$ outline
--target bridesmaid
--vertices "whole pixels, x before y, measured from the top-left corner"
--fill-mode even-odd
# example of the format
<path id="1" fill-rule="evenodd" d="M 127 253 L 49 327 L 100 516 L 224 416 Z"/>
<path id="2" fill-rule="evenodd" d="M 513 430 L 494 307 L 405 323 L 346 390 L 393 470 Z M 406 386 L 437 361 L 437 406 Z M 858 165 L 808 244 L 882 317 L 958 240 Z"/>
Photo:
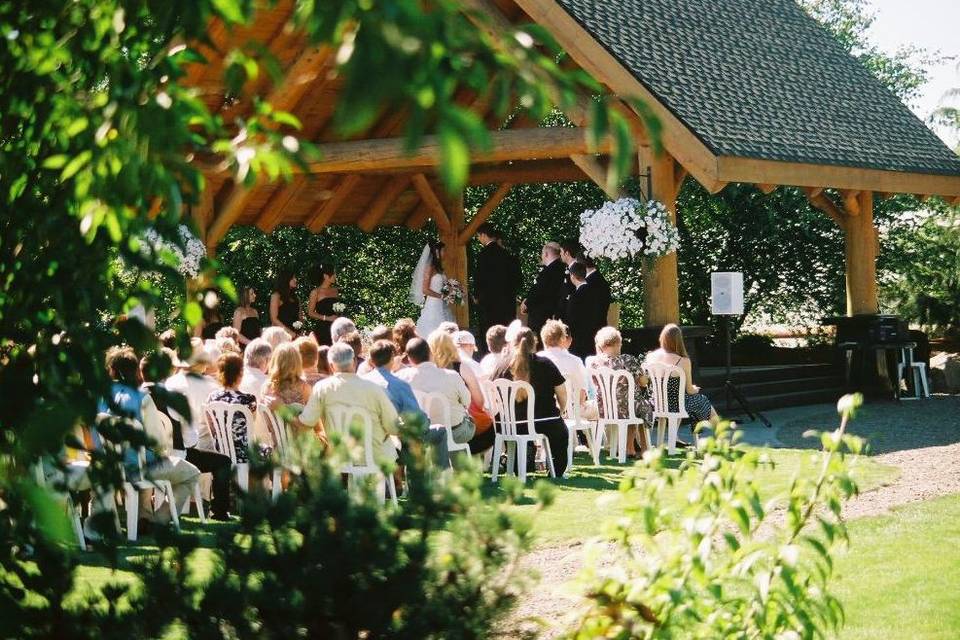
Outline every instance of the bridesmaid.
<path id="1" fill-rule="evenodd" d="M 302 315 L 299 302 L 295 292 L 297 284 L 297 278 L 288 270 L 281 270 L 277 277 L 270 301 L 270 318 L 272 326 L 277 326 L 286 330 L 293 340 L 299 335 L 299 330 L 293 325 L 302 321 Z"/>
<path id="2" fill-rule="evenodd" d="M 327 265 L 321 265 L 316 270 L 315 281 L 317 285 L 310 293 L 307 306 L 307 314 L 313 321 L 313 333 L 319 345 L 331 345 L 330 325 L 339 317 L 333 306 L 340 303 L 339 294 L 337 287 L 337 277 L 334 267 Z"/>
<path id="3" fill-rule="evenodd" d="M 241 291 L 239 297 L 239 304 L 234 313 L 233 318 L 233 326 L 240 334 L 239 340 L 241 347 L 245 347 L 251 340 L 260 337 L 262 326 L 258 311 L 252 305 L 256 300 L 255 290 L 251 287 L 244 287 Z"/>

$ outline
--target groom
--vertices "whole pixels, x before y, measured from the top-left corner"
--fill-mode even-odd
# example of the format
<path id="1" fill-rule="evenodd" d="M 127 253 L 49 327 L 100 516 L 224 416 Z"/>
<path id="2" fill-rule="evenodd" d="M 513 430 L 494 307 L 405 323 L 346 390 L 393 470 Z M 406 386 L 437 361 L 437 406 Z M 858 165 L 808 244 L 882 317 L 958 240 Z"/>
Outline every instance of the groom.
<path id="1" fill-rule="evenodd" d="M 476 237 L 483 246 L 478 256 L 473 289 L 473 303 L 477 306 L 479 317 L 479 335 L 484 336 L 490 327 L 498 324 L 509 325 L 516 316 L 516 302 L 522 276 L 519 262 L 516 257 L 508 253 L 500 243 L 501 237 L 498 231 L 488 222 L 478 226 Z"/>

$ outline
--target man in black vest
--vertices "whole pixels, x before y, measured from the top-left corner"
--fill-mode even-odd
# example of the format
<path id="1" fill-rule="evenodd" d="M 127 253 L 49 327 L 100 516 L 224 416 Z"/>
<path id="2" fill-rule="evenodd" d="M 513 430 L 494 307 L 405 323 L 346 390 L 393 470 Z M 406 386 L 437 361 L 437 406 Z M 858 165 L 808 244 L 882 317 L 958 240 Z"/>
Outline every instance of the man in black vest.
<path id="1" fill-rule="evenodd" d="M 501 237 L 498 231 L 488 222 L 478 226 L 476 237 L 484 247 L 479 253 L 474 274 L 472 301 L 477 307 L 479 318 L 479 335 L 485 336 L 489 327 L 500 324 L 509 325 L 516 316 L 516 303 L 522 276 L 518 259 L 506 251 L 500 242 Z"/>
<path id="2" fill-rule="evenodd" d="M 567 301 L 566 321 L 570 329 L 572 344 L 569 351 L 580 358 L 583 359 L 595 353 L 594 340 L 596 333 L 604 324 L 597 325 L 597 314 L 594 308 L 594 297 L 586 280 L 586 268 L 580 262 L 574 262 L 568 268 L 569 278 L 575 289 Z"/>
<path id="3" fill-rule="evenodd" d="M 575 287 L 570 278 L 568 269 L 570 265 L 577 261 L 577 257 L 582 253 L 582 247 L 576 238 L 569 238 L 560 242 L 560 258 L 565 266 L 564 288 L 561 297 L 561 312 L 565 314 L 568 301 L 575 289 Z"/>
<path id="4" fill-rule="evenodd" d="M 564 300 L 566 296 L 566 265 L 560 260 L 560 245 L 555 242 L 549 242 L 544 245 L 541 255 L 542 268 L 538 274 L 535 281 L 529 290 L 521 308 L 527 315 L 527 325 L 537 336 L 547 320 L 562 317 Z"/>
<path id="5" fill-rule="evenodd" d="M 590 294 L 594 297 L 593 303 L 597 315 L 596 322 L 600 328 L 608 324 L 607 320 L 610 307 L 612 303 L 612 294 L 610 284 L 605 278 L 597 269 L 595 261 L 585 254 L 581 254 L 577 260 L 583 264 L 586 269 L 586 284 L 588 285 Z"/>

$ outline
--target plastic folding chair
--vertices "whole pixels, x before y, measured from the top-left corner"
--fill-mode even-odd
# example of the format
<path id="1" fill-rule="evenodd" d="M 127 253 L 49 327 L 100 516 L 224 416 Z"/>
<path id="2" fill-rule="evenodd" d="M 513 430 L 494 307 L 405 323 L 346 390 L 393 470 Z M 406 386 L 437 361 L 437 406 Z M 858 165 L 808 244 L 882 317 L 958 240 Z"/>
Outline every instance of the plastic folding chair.
<path id="1" fill-rule="evenodd" d="M 77 538 L 79 547 L 82 551 L 86 551 L 87 547 L 81 521 L 80 514 L 69 492 L 51 491 L 52 495 L 61 502 Z M 38 460 L 34 466 L 35 480 L 37 485 L 41 487 L 46 487 L 46 479 L 43 469 L 42 461 Z"/>
<path id="2" fill-rule="evenodd" d="M 664 363 L 649 362 L 642 365 L 650 380 L 653 404 L 653 418 L 657 425 L 657 446 L 664 446 L 664 428 L 667 432 L 667 449 L 670 454 L 676 453 L 676 443 L 680 422 L 688 417 L 685 406 L 686 377 L 683 369 L 677 366 Z M 678 379 L 679 394 L 676 399 L 675 410 L 671 410 L 671 400 L 669 396 L 669 382 L 671 378 Z"/>
<path id="3" fill-rule="evenodd" d="M 491 382 L 492 401 L 500 418 L 496 424 L 497 428 L 492 461 L 492 482 L 496 482 L 499 474 L 499 461 L 506 445 L 507 453 L 507 474 L 512 473 L 512 462 L 515 454 L 518 470 L 518 476 L 521 482 L 526 482 L 527 446 L 530 442 L 539 443 L 544 447 L 550 476 L 556 477 L 549 441 L 545 435 L 537 432 L 534 415 L 535 395 L 532 386 L 524 381 L 513 381 L 499 379 Z M 526 416 L 518 416 L 516 409 L 517 395 L 520 390 L 526 391 Z M 526 433 L 520 431 L 521 426 L 526 426 Z"/>
<path id="4" fill-rule="evenodd" d="M 179 511 L 179 515 L 189 515 L 191 502 L 192 500 L 196 507 L 197 514 L 202 523 L 206 523 L 206 518 L 204 510 L 200 482 L 200 475 L 198 475 L 195 481 L 190 495 L 188 495 Z M 165 430 L 172 431 L 173 427 L 172 421 L 167 415 L 162 412 L 158 412 L 159 418 Z M 171 456 L 181 459 L 186 460 L 186 451 L 180 450 L 171 450 Z"/>
<path id="5" fill-rule="evenodd" d="M 469 443 L 455 443 L 452 431 L 451 405 L 448 399 L 440 393 L 430 392 L 415 392 L 415 396 L 420 406 L 429 417 L 435 415 L 435 407 L 439 407 L 439 412 L 442 417 L 440 422 L 434 422 L 430 425 L 430 429 L 443 429 L 446 433 L 448 455 L 452 466 L 454 452 L 465 452 L 469 455 Z"/>
<path id="6" fill-rule="evenodd" d="M 247 442 L 250 442 L 250 434 L 254 424 L 254 417 L 250 409 L 243 405 L 218 401 L 207 403 L 204 407 L 204 412 L 216 447 L 218 452 L 229 456 L 236 470 L 238 484 L 241 490 L 247 493 L 249 486 L 249 462 L 237 462 L 237 453 L 235 449 L 233 429 L 232 425 L 236 415 L 241 414 L 246 418 Z"/>
<path id="7" fill-rule="evenodd" d="M 272 499 L 276 502 L 282 489 L 282 477 L 283 467 L 286 463 L 289 453 L 289 434 L 285 421 L 264 403 L 260 403 L 258 407 L 258 417 L 263 419 L 274 441 L 281 464 L 281 467 L 274 468 L 272 476 Z"/>
<path id="8" fill-rule="evenodd" d="M 373 425 L 373 418 L 367 411 L 359 407 L 339 406 L 329 407 L 329 425 L 324 425 L 328 432 L 332 434 L 337 433 L 348 443 L 356 440 L 350 429 L 357 425 L 361 428 L 362 449 L 361 460 L 351 458 L 341 466 L 340 472 L 354 478 L 360 479 L 369 476 L 373 476 L 378 479 L 378 497 L 381 503 L 385 502 L 384 491 L 384 485 L 394 505 L 398 504 L 394 478 L 392 474 L 384 474 L 380 467 L 374 461 L 374 446 L 372 441 Z"/>
<path id="9" fill-rule="evenodd" d="M 597 440 L 601 441 L 605 436 L 608 441 L 609 455 L 618 459 L 621 464 L 626 462 L 627 439 L 630 425 L 646 429 L 644 420 L 636 416 L 635 405 L 636 382 L 633 374 L 626 370 L 616 370 L 606 367 L 599 367 L 588 370 L 598 393 L 599 408 L 601 417 L 597 420 Z M 626 408 L 626 412 L 621 412 L 619 399 L 623 393 L 627 393 L 623 404 Z M 609 436 L 608 431 L 616 430 L 616 439 Z"/>
<path id="10" fill-rule="evenodd" d="M 574 453 L 577 442 L 577 432 L 581 431 L 585 433 L 589 449 L 595 465 L 599 465 L 599 457 L 600 451 L 597 433 L 598 422 L 584 419 L 581 414 L 580 398 L 582 389 L 573 385 L 570 381 L 565 381 L 567 396 L 567 401 L 564 413 L 564 419 L 568 432 L 568 454 L 567 473 L 572 469 Z"/>

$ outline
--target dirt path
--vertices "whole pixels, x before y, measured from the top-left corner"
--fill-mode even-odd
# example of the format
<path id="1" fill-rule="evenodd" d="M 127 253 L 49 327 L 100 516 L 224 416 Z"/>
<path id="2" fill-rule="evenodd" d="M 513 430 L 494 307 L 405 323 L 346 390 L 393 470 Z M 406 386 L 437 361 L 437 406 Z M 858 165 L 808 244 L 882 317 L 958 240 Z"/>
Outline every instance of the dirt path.
<path id="1" fill-rule="evenodd" d="M 863 493 L 845 505 L 844 512 L 847 519 L 882 515 L 899 506 L 948 494 L 960 493 L 960 397 L 939 396 L 925 402 L 867 405 L 853 425 L 852 432 L 867 438 L 876 461 L 899 469 L 900 475 L 894 482 Z M 539 628 L 541 637 L 554 638 L 565 626 L 564 621 L 576 615 L 579 601 L 575 580 L 583 568 L 584 546 L 580 541 L 536 549 L 523 560 L 523 567 L 540 575 L 539 581 L 507 622 L 505 635 L 515 637 Z M 811 447 L 810 441 L 802 438 L 802 433 L 811 428 L 823 430 L 836 425 L 836 414 L 831 407 L 818 406 L 772 412 L 768 415 L 777 427 L 774 439 L 789 447 Z"/>

